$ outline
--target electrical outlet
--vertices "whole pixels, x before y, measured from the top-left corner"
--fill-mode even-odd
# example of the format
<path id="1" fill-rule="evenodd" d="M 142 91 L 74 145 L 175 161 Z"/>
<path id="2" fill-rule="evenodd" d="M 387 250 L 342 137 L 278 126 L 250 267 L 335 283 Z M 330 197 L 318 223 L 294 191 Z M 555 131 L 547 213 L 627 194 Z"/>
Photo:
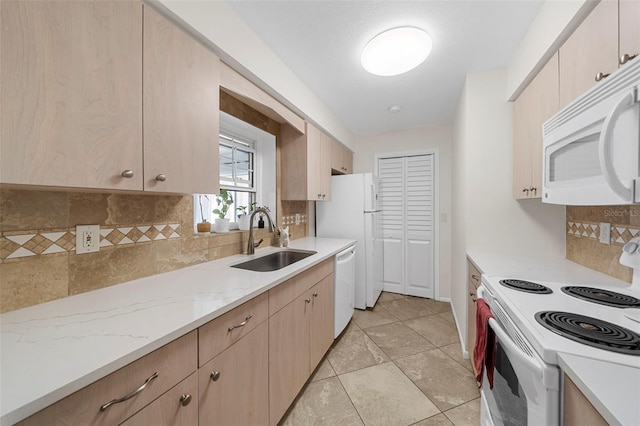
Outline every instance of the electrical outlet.
<path id="1" fill-rule="evenodd" d="M 300 224 L 300 214 L 296 213 L 295 216 L 295 224 L 298 225 Z"/>
<path id="2" fill-rule="evenodd" d="M 611 236 L 611 225 L 612 224 L 604 222 L 600 223 L 600 230 L 599 241 L 602 243 L 606 244 L 610 244 Z"/>
<path id="3" fill-rule="evenodd" d="M 76 254 L 81 254 L 99 251 L 100 241 L 100 225 L 76 225 Z"/>

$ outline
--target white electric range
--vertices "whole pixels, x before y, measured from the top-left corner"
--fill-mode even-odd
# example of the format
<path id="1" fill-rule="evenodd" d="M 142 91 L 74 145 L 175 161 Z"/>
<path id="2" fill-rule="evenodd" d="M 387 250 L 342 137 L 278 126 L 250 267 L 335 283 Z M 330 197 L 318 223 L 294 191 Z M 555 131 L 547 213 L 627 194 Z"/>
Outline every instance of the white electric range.
<path id="1" fill-rule="evenodd" d="M 485 376 L 482 388 L 482 425 L 519 424 L 534 424 L 557 425 L 561 423 L 561 383 L 558 354 L 571 354 L 640 369 L 640 323 L 635 319 L 640 308 L 640 291 L 631 286 L 626 288 L 595 285 L 585 286 L 596 289 L 594 297 L 578 283 L 569 284 L 551 281 L 529 280 L 525 273 L 507 277 L 483 275 L 478 295 L 487 302 L 495 318 L 489 321 L 490 327 L 495 331 L 497 343 L 494 387 L 490 389 Z M 596 303 L 583 299 L 586 291 L 586 297 L 603 298 L 606 302 L 621 301 L 625 308 Z M 593 342 L 597 336 L 615 340 L 602 347 Z M 542 324 L 555 321 L 567 330 L 551 330 Z M 588 339 L 585 343 L 576 341 L 573 335 L 576 331 L 585 334 Z M 577 287 L 581 297 L 576 297 L 564 292 L 569 287 Z"/>

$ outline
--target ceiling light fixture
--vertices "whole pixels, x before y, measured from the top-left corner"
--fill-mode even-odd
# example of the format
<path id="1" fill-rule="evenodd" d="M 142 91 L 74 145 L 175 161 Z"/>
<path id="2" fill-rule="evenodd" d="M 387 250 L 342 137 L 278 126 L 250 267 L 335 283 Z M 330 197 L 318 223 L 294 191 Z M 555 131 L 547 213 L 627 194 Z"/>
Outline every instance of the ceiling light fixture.
<path id="1" fill-rule="evenodd" d="M 394 113 L 398 113 L 402 109 L 401 105 L 393 105 L 388 108 L 388 110 L 389 112 Z"/>
<path id="2" fill-rule="evenodd" d="M 381 76 L 390 76 L 402 74 L 420 65 L 430 54 L 432 47 L 431 37 L 421 29 L 413 27 L 398 27 L 381 33 L 368 42 L 361 54 L 361 62 L 366 71 Z"/>

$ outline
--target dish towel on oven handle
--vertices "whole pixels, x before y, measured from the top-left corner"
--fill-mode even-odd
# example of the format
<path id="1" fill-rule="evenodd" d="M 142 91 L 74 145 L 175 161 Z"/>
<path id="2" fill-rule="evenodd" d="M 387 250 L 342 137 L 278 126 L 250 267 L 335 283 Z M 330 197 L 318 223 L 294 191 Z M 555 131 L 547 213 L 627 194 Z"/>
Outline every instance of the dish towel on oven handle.
<path id="1" fill-rule="evenodd" d="M 481 387 L 483 379 L 483 372 L 486 367 L 487 376 L 491 390 L 493 387 L 495 357 L 495 348 L 496 344 L 495 335 L 488 322 L 493 316 L 489 307 L 482 298 L 478 298 L 476 302 L 476 338 L 473 352 L 475 372 L 477 371 L 476 381 L 479 388 Z"/>

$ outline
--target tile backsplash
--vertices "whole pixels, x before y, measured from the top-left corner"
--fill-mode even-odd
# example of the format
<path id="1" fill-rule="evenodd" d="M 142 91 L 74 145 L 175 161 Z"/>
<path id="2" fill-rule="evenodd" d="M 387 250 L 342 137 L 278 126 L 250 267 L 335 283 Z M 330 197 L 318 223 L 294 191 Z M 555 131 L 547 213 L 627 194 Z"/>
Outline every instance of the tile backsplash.
<path id="1" fill-rule="evenodd" d="M 4 312 L 184 267 L 244 252 L 247 241 L 247 232 L 234 231 L 224 234 L 196 235 L 193 231 L 193 202 L 190 196 L 141 195 L 2 189 L 0 195 L 0 312 Z M 75 255 L 75 227 L 79 224 L 100 224 L 100 252 Z M 307 203 L 281 201 L 282 215 L 308 217 Z M 292 239 L 306 236 L 306 222 L 292 227 Z M 261 238 L 269 239 L 267 230 L 257 230 Z"/>
<path id="2" fill-rule="evenodd" d="M 631 283 L 632 269 L 619 264 L 622 246 L 632 238 L 640 235 L 640 206 L 632 205 L 623 205 L 619 206 L 566 206 L 566 255 L 567 259 Z M 601 223 L 611 223 L 611 232 L 609 244 L 599 242 Z"/>

